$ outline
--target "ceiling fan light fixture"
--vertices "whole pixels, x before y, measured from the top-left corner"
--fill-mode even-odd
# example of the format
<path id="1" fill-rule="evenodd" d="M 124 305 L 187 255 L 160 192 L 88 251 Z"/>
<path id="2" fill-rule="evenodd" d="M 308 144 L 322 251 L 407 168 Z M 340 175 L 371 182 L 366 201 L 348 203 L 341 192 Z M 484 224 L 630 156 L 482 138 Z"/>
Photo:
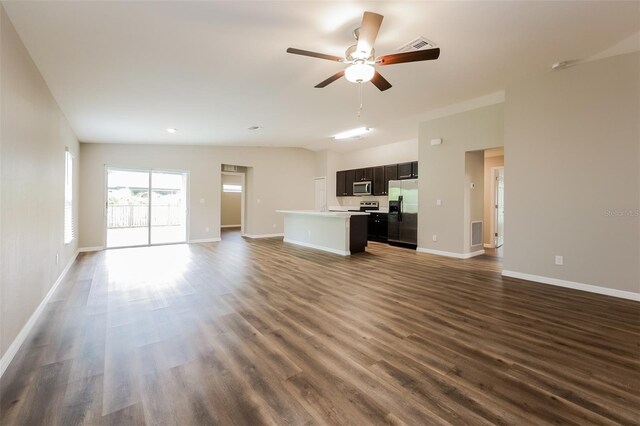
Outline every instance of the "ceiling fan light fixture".
<path id="1" fill-rule="evenodd" d="M 364 63 L 354 63 L 345 70 L 345 78 L 349 81 L 355 83 L 362 83 L 370 81 L 373 77 L 375 73 L 374 67 L 368 64 Z"/>

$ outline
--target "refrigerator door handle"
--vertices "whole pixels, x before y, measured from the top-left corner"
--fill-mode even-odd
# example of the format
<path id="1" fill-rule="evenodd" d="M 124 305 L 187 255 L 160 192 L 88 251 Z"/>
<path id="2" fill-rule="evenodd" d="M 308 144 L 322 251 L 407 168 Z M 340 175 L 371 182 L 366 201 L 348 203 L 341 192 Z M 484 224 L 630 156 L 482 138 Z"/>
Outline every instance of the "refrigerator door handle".
<path id="1" fill-rule="evenodd" d="M 403 197 L 401 194 L 398 198 L 398 221 L 401 222 L 402 220 L 403 201 Z"/>

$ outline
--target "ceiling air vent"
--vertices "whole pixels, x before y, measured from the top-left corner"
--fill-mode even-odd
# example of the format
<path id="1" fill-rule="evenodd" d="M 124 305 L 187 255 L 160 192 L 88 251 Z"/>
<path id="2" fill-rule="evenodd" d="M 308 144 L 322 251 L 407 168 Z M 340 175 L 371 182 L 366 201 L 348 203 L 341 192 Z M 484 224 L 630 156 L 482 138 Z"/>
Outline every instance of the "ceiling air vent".
<path id="1" fill-rule="evenodd" d="M 431 49 L 437 46 L 432 42 L 422 36 L 417 38 L 396 49 L 396 52 L 401 53 L 415 51 Z"/>

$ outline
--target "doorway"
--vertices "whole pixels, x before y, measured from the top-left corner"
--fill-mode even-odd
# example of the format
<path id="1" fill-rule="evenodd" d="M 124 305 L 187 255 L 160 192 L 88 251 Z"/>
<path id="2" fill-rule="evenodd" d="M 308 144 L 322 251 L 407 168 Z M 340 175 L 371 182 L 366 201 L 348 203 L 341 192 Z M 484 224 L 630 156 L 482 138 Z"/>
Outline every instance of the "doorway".
<path id="1" fill-rule="evenodd" d="M 495 200 L 494 215 L 494 223 L 493 227 L 495 231 L 494 234 L 494 240 L 495 248 L 500 248 L 504 243 L 504 167 L 495 167 L 493 170 L 494 194 L 495 194 L 494 202 Z"/>
<path id="2" fill-rule="evenodd" d="M 107 248 L 130 247 L 162 244 L 185 243 L 187 239 L 188 195 L 187 187 L 188 181 L 188 173 L 180 171 L 122 169 L 107 167 L 107 188 L 105 238 Z"/>
<path id="3" fill-rule="evenodd" d="M 504 208 L 505 178 L 504 171 L 505 159 L 503 146 L 484 150 L 484 221 L 485 225 L 483 240 L 486 254 L 501 257 L 503 256 L 504 234 Z"/>
<path id="4" fill-rule="evenodd" d="M 221 189 L 220 216 L 220 223 L 221 231 L 221 236 L 228 235 L 230 231 L 240 231 L 240 235 L 244 235 L 245 199 L 245 173 L 241 172 L 227 172 L 223 171 L 221 175 L 221 181 L 222 185 Z"/>

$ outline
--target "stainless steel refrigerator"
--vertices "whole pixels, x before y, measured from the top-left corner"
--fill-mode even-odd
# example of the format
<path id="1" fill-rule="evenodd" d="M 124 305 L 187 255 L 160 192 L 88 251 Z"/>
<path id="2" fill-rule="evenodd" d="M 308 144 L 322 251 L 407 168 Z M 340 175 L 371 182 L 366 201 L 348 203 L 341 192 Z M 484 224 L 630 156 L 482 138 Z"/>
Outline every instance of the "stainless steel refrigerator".
<path id="1" fill-rule="evenodd" d="M 389 188 L 388 192 L 389 202 L 388 225 L 388 242 L 416 246 L 417 242 L 418 206 L 418 179 L 409 179 L 407 180 L 397 180 L 389 181 Z"/>

